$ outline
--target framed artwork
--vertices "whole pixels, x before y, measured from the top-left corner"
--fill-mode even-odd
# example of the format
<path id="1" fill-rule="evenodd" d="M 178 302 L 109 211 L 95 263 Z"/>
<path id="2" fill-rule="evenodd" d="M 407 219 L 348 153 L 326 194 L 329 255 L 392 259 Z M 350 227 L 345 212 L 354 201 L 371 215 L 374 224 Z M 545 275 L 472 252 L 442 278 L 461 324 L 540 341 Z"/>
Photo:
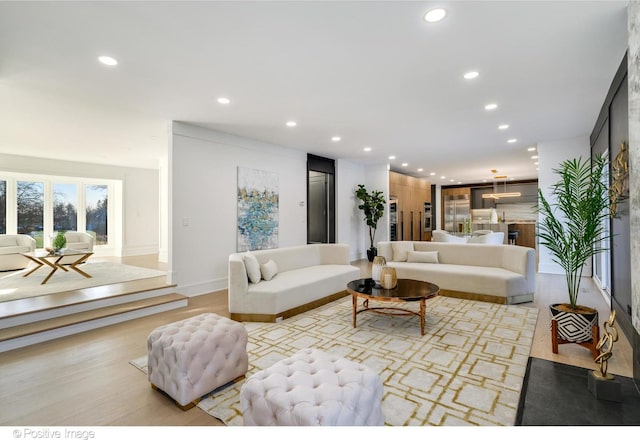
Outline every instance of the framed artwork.
<path id="1" fill-rule="evenodd" d="M 279 210 L 279 197 L 278 174 L 274 172 L 238 167 L 237 174 L 237 252 L 252 250 L 278 248 Z"/>

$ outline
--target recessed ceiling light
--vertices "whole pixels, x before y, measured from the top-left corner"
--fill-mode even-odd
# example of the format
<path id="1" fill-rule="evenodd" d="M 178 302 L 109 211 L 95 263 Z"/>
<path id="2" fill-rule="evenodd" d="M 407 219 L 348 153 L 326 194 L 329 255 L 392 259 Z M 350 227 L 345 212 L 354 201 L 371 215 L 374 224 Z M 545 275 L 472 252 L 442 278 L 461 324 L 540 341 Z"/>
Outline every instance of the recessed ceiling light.
<path id="1" fill-rule="evenodd" d="M 509 180 L 513 181 L 514 180 L 516 179 L 513 177 L 512 176 Z"/>
<path id="2" fill-rule="evenodd" d="M 396 159 L 396 156 L 392 155 L 388 157 L 389 160 L 393 160 Z"/>
<path id="3" fill-rule="evenodd" d="M 536 168 L 536 171 L 539 171 L 539 168 Z"/>
<path id="4" fill-rule="evenodd" d="M 444 9 L 440 8 L 436 8 L 436 9 L 429 10 L 424 16 L 424 20 L 431 23 L 440 21 L 446 16 L 446 12 Z"/>
<path id="5" fill-rule="evenodd" d="M 509 125 L 507 124 L 501 124 L 503 125 L 499 125 L 498 128 L 500 130 L 505 130 L 509 128 Z"/>
<path id="6" fill-rule="evenodd" d="M 101 56 L 97 58 L 101 63 L 110 66 L 114 66 L 118 64 L 118 61 L 115 59 L 111 57 L 107 56 Z"/>
<path id="7" fill-rule="evenodd" d="M 441 179 L 446 179 L 446 176 L 440 176 Z"/>
<path id="8" fill-rule="evenodd" d="M 462 184 L 462 182 L 460 181 L 458 181 L 457 184 Z"/>
<path id="9" fill-rule="evenodd" d="M 529 151 L 536 151 L 536 147 L 530 147 L 526 150 Z"/>
<path id="10" fill-rule="evenodd" d="M 496 103 L 491 103 L 484 106 L 485 110 L 494 110 L 498 107 Z"/>
<path id="11" fill-rule="evenodd" d="M 293 121 L 288 121 L 287 123 L 286 121 L 286 126 L 290 127 L 294 127 L 297 126 L 297 122 Z"/>
<path id="12" fill-rule="evenodd" d="M 225 104 L 225 105 L 230 103 L 232 101 L 228 98 L 224 97 L 221 97 L 217 99 L 217 102 L 221 104 Z"/>
<path id="13" fill-rule="evenodd" d="M 479 72 L 475 71 L 471 71 L 466 73 L 462 76 L 466 79 L 473 79 L 479 76 Z"/>
<path id="14" fill-rule="evenodd" d="M 487 180 L 488 179 L 483 179 L 483 183 L 484 181 L 486 184 Z"/>
<path id="15" fill-rule="evenodd" d="M 517 142 L 517 139 L 513 138 L 506 141 L 509 143 L 513 143 Z"/>
<path id="16" fill-rule="evenodd" d="M 539 156 L 537 155 L 533 155 L 535 156 L 531 156 L 531 159 L 538 159 Z"/>
<path id="17" fill-rule="evenodd" d="M 365 147 L 364 146 L 363 151 L 368 152 L 369 152 L 373 149 L 370 147 Z"/>
<path id="18" fill-rule="evenodd" d="M 539 165 L 539 162 L 534 162 L 534 165 Z"/>
<path id="19" fill-rule="evenodd" d="M 431 176 L 435 176 L 437 174 L 435 172 L 431 172 L 430 174 Z"/>
<path id="20" fill-rule="evenodd" d="M 405 162 L 405 163 L 400 164 L 404 167 L 408 166 L 408 163 Z"/>
<path id="21" fill-rule="evenodd" d="M 341 137 L 339 136 L 334 136 L 330 139 L 334 142 L 339 142 L 341 139 Z"/>
<path id="22" fill-rule="evenodd" d="M 417 171 L 419 172 L 423 172 L 424 171 L 423 168 L 418 168 Z"/>
<path id="23" fill-rule="evenodd" d="M 448 180 L 451 182 L 452 182 L 456 181 L 453 179 Z"/>

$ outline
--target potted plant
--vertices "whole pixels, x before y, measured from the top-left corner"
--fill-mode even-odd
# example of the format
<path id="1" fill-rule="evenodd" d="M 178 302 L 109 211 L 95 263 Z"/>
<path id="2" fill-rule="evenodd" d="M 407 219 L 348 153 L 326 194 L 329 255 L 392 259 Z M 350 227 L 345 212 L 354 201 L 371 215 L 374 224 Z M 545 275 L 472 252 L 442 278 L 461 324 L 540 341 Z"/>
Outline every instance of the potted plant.
<path id="1" fill-rule="evenodd" d="M 377 249 L 374 245 L 375 234 L 378 222 L 383 215 L 386 202 L 381 191 L 374 191 L 368 192 L 363 184 L 359 184 L 355 193 L 360 202 L 358 206 L 364 213 L 366 223 L 369 228 L 370 247 L 367 251 L 368 260 L 371 262 L 377 254 Z"/>
<path id="2" fill-rule="evenodd" d="M 55 252 L 60 252 L 66 245 L 67 241 L 65 235 L 65 231 L 58 231 L 54 238 L 53 237 L 52 246 Z"/>
<path id="3" fill-rule="evenodd" d="M 552 316 L 552 340 L 553 352 L 557 353 L 557 343 L 574 342 L 590 348 L 595 357 L 597 353 L 595 346 L 597 342 L 598 317 L 597 310 L 577 304 L 582 274 L 584 266 L 593 256 L 607 248 L 600 246 L 601 241 L 609 238 L 603 225 L 610 216 L 610 202 L 608 189 L 602 178 L 607 166 L 607 160 L 601 156 L 594 156 L 591 160 L 579 158 L 565 161 L 553 172 L 560 176 L 560 180 L 551 187 L 551 195 L 554 199 L 552 204 L 545 198 L 542 190 L 538 189 L 540 203 L 538 209 L 543 215 L 538 227 L 539 243 L 547 248 L 553 257 L 553 261 L 560 265 L 565 271 L 568 296 L 568 303 L 552 304 L 550 308 Z"/>

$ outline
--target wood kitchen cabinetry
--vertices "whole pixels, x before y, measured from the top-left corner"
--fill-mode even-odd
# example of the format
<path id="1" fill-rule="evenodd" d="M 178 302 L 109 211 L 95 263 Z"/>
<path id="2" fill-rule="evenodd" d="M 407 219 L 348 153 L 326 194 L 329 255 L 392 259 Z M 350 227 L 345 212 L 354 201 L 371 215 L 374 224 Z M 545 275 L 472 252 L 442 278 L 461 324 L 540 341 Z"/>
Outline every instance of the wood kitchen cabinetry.
<path id="1" fill-rule="evenodd" d="M 431 203 L 431 186 L 429 181 L 393 172 L 389 172 L 389 180 L 390 196 L 396 199 L 397 227 L 397 240 L 430 240 L 431 236 L 431 231 L 424 231 L 424 223 L 425 203 Z"/>
<path id="2" fill-rule="evenodd" d="M 535 221 L 530 223 L 509 223 L 508 228 L 509 231 L 518 231 L 518 236 L 515 243 L 516 245 L 528 247 L 536 249 L 536 225 Z"/>

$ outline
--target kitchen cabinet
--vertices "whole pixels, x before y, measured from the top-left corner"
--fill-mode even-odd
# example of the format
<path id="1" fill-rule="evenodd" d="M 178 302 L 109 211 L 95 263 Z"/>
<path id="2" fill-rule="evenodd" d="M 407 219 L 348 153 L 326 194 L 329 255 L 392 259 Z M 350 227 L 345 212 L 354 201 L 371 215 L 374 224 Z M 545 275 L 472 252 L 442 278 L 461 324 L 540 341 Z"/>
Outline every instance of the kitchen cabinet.
<path id="1" fill-rule="evenodd" d="M 507 228 L 511 231 L 518 231 L 518 237 L 515 244 L 521 246 L 530 247 L 536 249 L 536 222 L 519 222 L 517 223 L 509 223 Z"/>
<path id="2" fill-rule="evenodd" d="M 425 203 L 431 203 L 431 186 L 429 181 L 393 172 L 389 172 L 389 184 L 390 196 L 396 200 L 397 226 L 397 240 L 413 240 L 420 241 L 430 239 L 430 231 L 424 231 Z"/>

